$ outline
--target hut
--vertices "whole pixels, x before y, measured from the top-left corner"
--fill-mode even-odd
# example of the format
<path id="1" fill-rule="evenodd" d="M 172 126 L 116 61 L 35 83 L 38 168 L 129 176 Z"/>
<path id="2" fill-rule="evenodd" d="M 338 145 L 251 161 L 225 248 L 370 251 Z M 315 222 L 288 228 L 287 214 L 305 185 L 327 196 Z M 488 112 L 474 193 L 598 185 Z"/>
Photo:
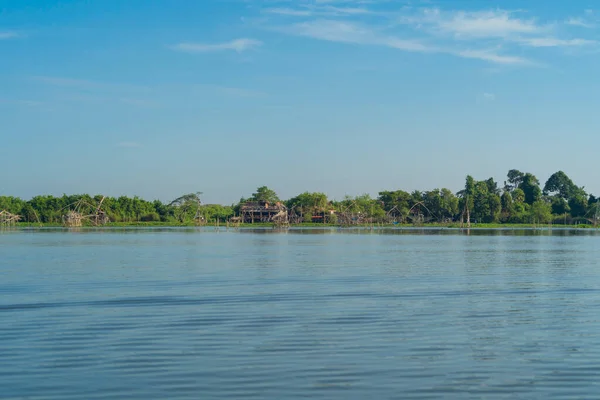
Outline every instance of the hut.
<path id="1" fill-rule="evenodd" d="M 229 218 L 229 220 L 227 222 L 227 226 L 230 227 L 230 226 L 236 228 L 240 226 L 241 222 L 241 217 L 236 216 Z"/>
<path id="2" fill-rule="evenodd" d="M 287 219 L 287 209 L 280 201 L 273 204 L 263 201 L 250 201 L 241 205 L 240 212 L 241 222 L 245 223 L 266 222 L 272 222 L 274 217 L 279 214 L 278 219 L 282 218 L 281 212 L 284 211 L 286 215 L 286 221 Z"/>
<path id="3" fill-rule="evenodd" d="M 322 224 L 330 223 L 335 219 L 335 215 L 336 213 L 334 209 L 328 210 L 322 209 L 312 214 L 311 219 L 312 223 L 324 223 Z"/>

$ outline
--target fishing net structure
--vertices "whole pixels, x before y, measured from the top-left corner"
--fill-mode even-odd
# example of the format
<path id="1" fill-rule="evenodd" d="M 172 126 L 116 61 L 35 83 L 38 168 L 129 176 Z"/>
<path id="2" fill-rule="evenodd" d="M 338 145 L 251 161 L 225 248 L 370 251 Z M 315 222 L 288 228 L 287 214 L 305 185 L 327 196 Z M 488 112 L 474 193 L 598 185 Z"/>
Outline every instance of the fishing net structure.
<path id="1" fill-rule="evenodd" d="M 289 226 L 289 222 L 288 211 L 286 207 L 284 205 L 280 204 L 279 206 L 281 210 L 271 217 L 271 220 L 276 227 L 285 227 Z"/>
<path id="2" fill-rule="evenodd" d="M 5 210 L 1 210 L 3 211 L 0 211 L 0 226 L 9 226 L 14 225 L 21 220 L 21 216 L 19 215 L 13 214 Z"/>
<path id="3" fill-rule="evenodd" d="M 365 224 L 369 222 L 368 215 L 360 211 L 357 203 L 353 201 L 347 206 L 340 211 L 337 216 L 337 221 L 340 226 L 348 226 Z"/>
<path id="4" fill-rule="evenodd" d="M 439 218 L 436 218 L 434 213 L 425 206 L 424 202 L 418 202 L 411 207 L 406 218 L 408 220 L 414 225 L 422 225 L 427 222 L 439 221 Z"/>
<path id="5" fill-rule="evenodd" d="M 206 224 L 206 219 L 202 212 L 202 205 L 200 197 L 203 193 L 201 192 L 197 192 L 184 195 L 172 201 L 169 205 L 170 207 L 174 207 L 175 211 L 175 217 L 182 223 L 188 222 L 190 214 L 195 213 L 191 220 L 197 225 L 202 225 Z"/>
<path id="6" fill-rule="evenodd" d="M 63 225 L 67 227 L 80 227 L 84 225 L 101 226 L 106 224 L 111 221 L 106 213 L 102 208 L 102 205 L 106 197 L 103 197 L 96 205 L 93 201 L 82 199 L 69 206 L 69 210 L 62 216 Z"/>

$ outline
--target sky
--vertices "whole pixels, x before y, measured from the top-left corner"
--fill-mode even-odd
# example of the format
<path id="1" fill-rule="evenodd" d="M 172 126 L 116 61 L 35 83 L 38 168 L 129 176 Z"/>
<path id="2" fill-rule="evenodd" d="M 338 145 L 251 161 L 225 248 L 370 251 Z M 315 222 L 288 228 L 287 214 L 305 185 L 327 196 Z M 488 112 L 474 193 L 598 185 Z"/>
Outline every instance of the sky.
<path id="1" fill-rule="evenodd" d="M 493 177 L 502 184 L 511 168 L 535 174 L 543 184 L 552 173 L 561 170 L 589 192 L 600 195 L 596 165 L 600 120 L 600 6 L 596 1 L 358 0 L 0 0 L 0 194 L 28 198 L 41 194 L 82 193 L 137 196 L 168 201 L 187 193 L 201 191 L 205 203 L 232 204 L 265 184 L 287 199 L 305 191 L 320 191 L 335 199 L 385 190 L 428 190 L 445 187 L 458 192 L 467 174 L 481 180 Z"/>

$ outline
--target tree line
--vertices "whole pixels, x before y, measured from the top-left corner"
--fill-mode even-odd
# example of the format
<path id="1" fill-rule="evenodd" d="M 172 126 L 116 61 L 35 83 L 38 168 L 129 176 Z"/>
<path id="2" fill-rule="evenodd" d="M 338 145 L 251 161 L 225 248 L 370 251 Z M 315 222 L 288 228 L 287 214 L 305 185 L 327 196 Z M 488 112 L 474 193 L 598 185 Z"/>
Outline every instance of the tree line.
<path id="1" fill-rule="evenodd" d="M 149 201 L 136 197 L 108 197 L 97 195 L 36 196 L 27 201 L 11 196 L 0 196 L 0 210 L 20 215 L 25 222 L 60 223 L 64 214 L 78 204 L 86 204 L 91 208 L 99 204 L 110 220 L 117 223 L 156 222 L 179 224 L 190 223 L 200 216 L 205 223 L 224 222 L 239 214 L 241 205 L 249 201 L 267 202 L 271 204 L 279 203 L 285 205 L 290 213 L 300 217 L 301 221 L 310 222 L 315 215 L 326 213 L 331 216 L 328 222 L 335 223 L 337 216 L 349 213 L 364 217 L 363 221 L 397 223 L 457 222 L 470 223 L 584 223 L 588 221 L 596 222 L 600 215 L 598 198 L 578 186 L 562 171 L 552 174 L 543 186 L 533 174 L 512 169 L 501 187 L 493 178 L 478 181 L 469 175 L 465 180 L 464 188 L 456 193 L 446 188 L 409 192 L 402 190 L 381 191 L 375 199 L 369 195 L 349 196 L 337 201 L 328 199 L 324 193 L 306 192 L 284 201 L 279 198 L 275 191 L 265 186 L 259 187 L 251 196 L 231 205 L 201 204 L 200 193 L 184 195 L 169 203 L 164 203 L 158 200 Z"/>

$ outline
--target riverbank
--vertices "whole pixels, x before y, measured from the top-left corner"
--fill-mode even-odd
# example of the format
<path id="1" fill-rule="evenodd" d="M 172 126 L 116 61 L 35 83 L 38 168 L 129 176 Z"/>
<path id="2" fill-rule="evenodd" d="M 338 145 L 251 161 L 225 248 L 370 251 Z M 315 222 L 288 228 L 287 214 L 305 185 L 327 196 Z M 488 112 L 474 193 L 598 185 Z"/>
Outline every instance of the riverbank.
<path id="1" fill-rule="evenodd" d="M 89 225 L 80 227 L 84 229 L 89 228 L 132 228 L 139 227 L 143 228 L 152 227 L 168 228 L 189 227 L 213 227 L 236 229 L 271 228 L 275 225 L 271 223 L 259 223 L 249 224 L 229 225 L 222 223 L 218 224 L 214 223 L 202 225 L 198 225 L 191 223 L 187 223 L 181 224 L 169 222 L 111 222 L 101 227 L 97 227 Z M 370 228 L 402 229 L 429 228 L 467 229 L 466 225 L 461 226 L 461 223 L 430 223 L 418 225 L 410 224 L 362 224 L 346 226 L 335 224 L 311 223 L 292 224 L 290 228 L 361 228 L 363 229 Z M 477 224 L 471 224 L 470 229 L 535 229 L 542 228 L 546 229 L 550 228 L 563 229 L 592 229 L 600 227 L 589 224 L 566 225 L 560 224 L 518 224 L 481 223 Z M 55 223 L 30 223 L 22 222 L 8 227 L 17 228 L 63 228 L 63 225 Z"/>

